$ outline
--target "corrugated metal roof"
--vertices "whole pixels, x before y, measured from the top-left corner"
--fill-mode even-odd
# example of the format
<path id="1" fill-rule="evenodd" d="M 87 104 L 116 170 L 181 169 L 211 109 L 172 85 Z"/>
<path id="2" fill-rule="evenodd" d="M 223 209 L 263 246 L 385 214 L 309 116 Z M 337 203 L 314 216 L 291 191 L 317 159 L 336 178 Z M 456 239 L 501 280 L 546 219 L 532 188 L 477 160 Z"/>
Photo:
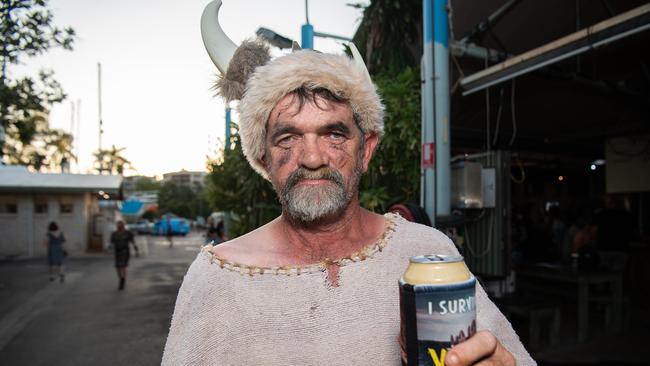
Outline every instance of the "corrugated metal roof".
<path id="1" fill-rule="evenodd" d="M 0 165 L 0 191 L 9 192 L 22 192 L 26 191 L 35 192 L 92 192 L 101 190 L 107 193 L 113 194 L 118 192 L 122 181 L 122 177 L 118 175 L 101 175 L 58 173 L 38 173 L 30 172 L 26 167 L 20 166 L 14 166 Z"/>

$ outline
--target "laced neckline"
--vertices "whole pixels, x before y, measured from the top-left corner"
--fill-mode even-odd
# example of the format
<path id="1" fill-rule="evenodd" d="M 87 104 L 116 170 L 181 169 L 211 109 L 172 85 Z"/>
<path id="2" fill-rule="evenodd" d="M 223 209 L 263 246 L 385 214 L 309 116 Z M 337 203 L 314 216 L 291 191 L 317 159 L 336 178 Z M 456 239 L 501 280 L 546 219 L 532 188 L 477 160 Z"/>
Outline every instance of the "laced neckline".
<path id="1" fill-rule="evenodd" d="M 284 266 L 264 267 L 247 265 L 229 261 L 214 254 L 213 250 L 213 246 L 209 244 L 202 247 L 201 252 L 210 256 L 210 263 L 217 265 L 221 268 L 234 272 L 238 272 L 242 274 L 255 275 L 271 274 L 278 275 L 297 275 L 318 272 L 323 272 L 331 265 L 337 265 L 341 267 L 373 257 L 377 253 L 383 251 L 395 230 L 397 220 L 400 216 L 394 213 L 386 213 L 384 216 L 386 220 L 386 227 L 383 233 L 377 241 L 346 257 L 335 260 L 326 259 L 317 263 L 299 266 Z"/>

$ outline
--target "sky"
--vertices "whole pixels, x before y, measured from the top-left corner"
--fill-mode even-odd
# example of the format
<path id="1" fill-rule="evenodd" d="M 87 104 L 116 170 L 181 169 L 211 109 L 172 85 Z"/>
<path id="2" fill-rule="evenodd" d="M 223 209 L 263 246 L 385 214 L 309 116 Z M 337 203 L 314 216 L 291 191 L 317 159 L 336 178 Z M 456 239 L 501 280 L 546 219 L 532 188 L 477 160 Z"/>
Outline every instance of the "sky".
<path id="1" fill-rule="evenodd" d="M 214 155 L 224 138 L 225 105 L 211 88 L 218 72 L 206 53 L 200 34 L 200 16 L 208 0 L 49 0 L 58 27 L 72 26 L 78 35 L 72 52 L 55 48 L 42 56 L 22 60 L 23 64 L 8 70 L 12 76 L 31 75 L 44 68 L 52 70 L 69 98 L 53 107 L 50 114 L 50 127 L 72 131 L 75 138 L 75 150 L 78 154 L 78 164 L 72 166 L 72 173 L 90 173 L 93 161 L 92 154 L 99 147 L 98 84 L 98 63 L 101 63 L 102 118 L 104 127 L 101 147 L 125 147 L 123 155 L 131 161 L 136 170 L 128 171 L 124 175 L 158 175 L 179 170 L 206 171 L 206 155 Z M 235 44 L 253 36 L 258 28 L 262 26 L 300 42 L 300 26 L 305 23 L 305 0 L 223 0 L 219 23 Z M 365 1 L 338 0 L 310 0 L 308 8 L 310 22 L 316 31 L 352 38 L 360 22 L 362 11 L 346 4 Z M 323 52 L 342 53 L 341 41 L 316 37 L 313 48 Z"/>

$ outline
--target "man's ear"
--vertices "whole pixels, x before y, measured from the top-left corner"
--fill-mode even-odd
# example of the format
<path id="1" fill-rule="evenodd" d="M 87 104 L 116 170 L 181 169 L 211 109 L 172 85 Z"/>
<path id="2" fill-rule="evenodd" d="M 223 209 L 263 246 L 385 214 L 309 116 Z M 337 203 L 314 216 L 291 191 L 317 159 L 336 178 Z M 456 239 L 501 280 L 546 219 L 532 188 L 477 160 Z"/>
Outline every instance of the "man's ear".
<path id="1" fill-rule="evenodd" d="M 376 148 L 379 142 L 379 136 L 375 133 L 370 133 L 365 135 L 363 150 L 364 151 L 363 156 L 363 172 L 365 173 L 368 169 L 369 164 Z"/>
<path id="2" fill-rule="evenodd" d="M 257 159 L 259 164 L 262 165 L 268 174 L 269 169 L 268 165 L 268 161 L 266 153 L 265 154 L 261 156 L 261 157 Z"/>

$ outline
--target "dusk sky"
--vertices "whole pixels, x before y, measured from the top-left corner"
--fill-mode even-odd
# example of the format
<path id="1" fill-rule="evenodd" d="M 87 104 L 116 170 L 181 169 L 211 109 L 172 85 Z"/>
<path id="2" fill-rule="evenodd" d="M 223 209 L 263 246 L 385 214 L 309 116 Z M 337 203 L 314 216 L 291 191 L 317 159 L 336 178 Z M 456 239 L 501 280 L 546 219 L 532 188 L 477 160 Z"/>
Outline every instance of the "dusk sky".
<path id="1" fill-rule="evenodd" d="M 214 152 L 224 135 L 224 105 L 211 89 L 217 73 L 202 44 L 199 27 L 201 14 L 208 0 L 173 1 L 169 0 L 51 0 L 56 26 L 73 26 L 78 36 L 72 52 L 55 49 L 43 56 L 23 60 L 24 65 L 10 69 L 12 75 L 33 74 L 40 68 L 52 69 L 68 96 L 67 100 L 52 109 L 49 126 L 70 131 L 72 103 L 80 103 L 80 124 L 73 131 L 79 154 L 79 164 L 72 166 L 72 172 L 89 173 L 92 166 L 92 152 L 98 148 L 98 111 L 97 62 L 102 64 L 102 115 L 104 123 L 103 147 L 125 147 L 124 156 L 130 159 L 137 171 L 128 171 L 125 175 L 155 175 L 178 170 L 206 170 L 206 155 Z M 236 43 L 253 35 L 262 26 L 299 41 L 301 25 L 305 23 L 305 0 L 224 0 L 220 15 L 221 26 Z M 362 17 L 362 11 L 349 6 L 350 0 L 310 0 L 309 5 L 309 19 L 316 31 L 352 37 Z M 339 41 L 315 38 L 315 49 L 341 54 L 342 47 Z"/>

